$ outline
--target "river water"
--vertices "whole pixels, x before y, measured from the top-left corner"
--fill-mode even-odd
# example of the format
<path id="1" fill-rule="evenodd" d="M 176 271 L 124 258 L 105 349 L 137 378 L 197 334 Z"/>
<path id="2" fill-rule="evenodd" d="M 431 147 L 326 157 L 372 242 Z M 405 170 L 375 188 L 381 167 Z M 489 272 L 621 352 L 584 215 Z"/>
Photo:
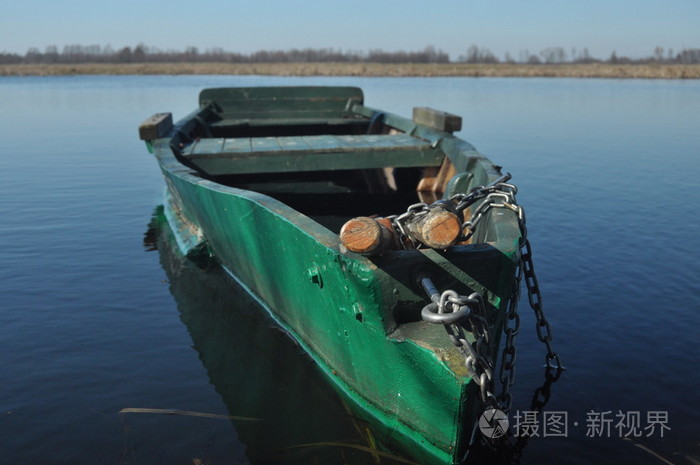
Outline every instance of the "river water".
<path id="1" fill-rule="evenodd" d="M 577 464 L 663 463 L 694 464 L 700 463 L 700 403 L 697 343 L 700 335 L 700 205 L 698 201 L 700 166 L 700 81 L 676 81 L 480 78 L 323 78 L 189 76 L 0 77 L 0 134 L 5 142 L 0 153 L 0 373 L 0 462 L 11 464 L 87 464 L 404 463 L 411 451 L 372 452 L 375 437 L 354 418 L 312 363 L 230 280 L 218 270 L 203 271 L 172 253 L 166 230 L 157 227 L 164 184 L 155 162 L 137 136 L 137 125 L 154 112 L 171 111 L 177 120 L 195 107 L 199 89 L 214 86 L 283 85 L 353 85 L 363 87 L 367 105 L 409 116 L 413 106 L 430 106 L 463 116 L 461 136 L 513 175 L 527 219 L 545 311 L 553 327 L 554 345 L 567 367 L 537 419 L 530 416 L 532 395 L 541 383 L 544 348 L 535 335 L 533 314 L 521 299 L 522 329 L 518 339 L 517 373 L 511 422 L 530 423 L 529 437 L 517 454 L 522 464 L 566 462 Z M 471 463 L 494 462 L 494 456 L 486 452 L 473 455 Z"/>

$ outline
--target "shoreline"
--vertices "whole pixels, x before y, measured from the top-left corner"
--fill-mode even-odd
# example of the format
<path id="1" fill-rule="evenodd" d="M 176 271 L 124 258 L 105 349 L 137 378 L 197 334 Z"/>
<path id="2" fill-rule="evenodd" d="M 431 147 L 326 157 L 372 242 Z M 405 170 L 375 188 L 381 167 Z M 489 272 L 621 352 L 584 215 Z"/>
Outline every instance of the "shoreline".
<path id="1" fill-rule="evenodd" d="M 464 63 L 432 64 L 333 63 L 132 63 L 118 64 L 85 63 L 81 64 L 10 64 L 0 65 L 0 76 L 59 76 L 82 75 L 256 75 L 283 76 L 352 76 L 375 77 L 537 77 L 635 79 L 700 79 L 700 64 L 611 64 L 607 63 L 540 65 L 514 64 L 468 64 Z"/>

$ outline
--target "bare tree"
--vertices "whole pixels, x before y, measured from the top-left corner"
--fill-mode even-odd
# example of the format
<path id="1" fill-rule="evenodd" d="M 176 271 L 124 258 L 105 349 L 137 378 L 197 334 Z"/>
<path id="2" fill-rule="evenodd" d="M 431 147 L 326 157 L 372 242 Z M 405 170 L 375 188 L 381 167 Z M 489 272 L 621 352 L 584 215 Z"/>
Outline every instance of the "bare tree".
<path id="1" fill-rule="evenodd" d="M 590 63 L 594 61 L 589 52 L 588 48 L 584 48 L 577 62 L 584 63 Z"/>
<path id="2" fill-rule="evenodd" d="M 543 50 L 539 52 L 546 64 L 557 64 L 562 63 L 566 61 L 566 53 L 563 48 L 559 47 L 551 47 Z"/>
<path id="3" fill-rule="evenodd" d="M 135 48 L 132 53 L 132 61 L 135 62 L 142 62 L 146 61 L 147 52 L 147 48 L 144 44 L 140 44 L 135 47 Z"/>
<path id="4" fill-rule="evenodd" d="M 685 64 L 695 64 L 700 63 L 700 49 L 687 49 L 679 53 L 676 59 L 679 62 Z"/>
<path id="5" fill-rule="evenodd" d="M 460 57 L 460 61 L 468 63 L 496 63 L 500 60 L 491 52 L 491 50 L 485 47 L 480 47 L 476 45 L 471 45 L 467 50 L 466 54 Z"/>
<path id="6" fill-rule="evenodd" d="M 58 48 L 54 45 L 50 45 L 45 48 L 44 56 L 43 57 L 43 61 L 46 63 L 57 63 L 59 59 Z"/>
<path id="7" fill-rule="evenodd" d="M 36 63 L 40 63 L 42 59 L 42 57 L 41 53 L 38 48 L 34 47 L 31 47 L 27 52 L 25 56 L 25 61 L 32 64 Z"/>
<path id="8" fill-rule="evenodd" d="M 116 61 L 119 63 L 130 63 L 132 60 L 132 53 L 131 48 L 127 46 L 119 50 L 116 55 Z"/>
<path id="9" fill-rule="evenodd" d="M 663 60 L 664 53 L 664 49 L 663 47 L 657 46 L 654 50 L 654 60 L 658 62 L 664 61 Z"/>
<path id="10" fill-rule="evenodd" d="M 535 54 L 531 54 L 527 59 L 527 63 L 530 64 L 541 64 L 542 62 L 540 58 L 536 55 Z"/>

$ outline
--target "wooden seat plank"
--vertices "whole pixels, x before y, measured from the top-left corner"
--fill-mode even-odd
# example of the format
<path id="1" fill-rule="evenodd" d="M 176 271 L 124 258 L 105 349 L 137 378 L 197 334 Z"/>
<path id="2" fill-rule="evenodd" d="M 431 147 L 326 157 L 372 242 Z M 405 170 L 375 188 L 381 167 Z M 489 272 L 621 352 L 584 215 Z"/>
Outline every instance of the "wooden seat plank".
<path id="1" fill-rule="evenodd" d="M 341 135 L 339 136 L 331 136 L 336 138 L 338 145 L 342 147 L 347 149 L 358 150 L 367 150 L 373 147 L 368 141 L 366 136 L 361 137 L 349 135 Z"/>
<path id="2" fill-rule="evenodd" d="M 306 142 L 310 147 L 312 151 L 318 151 L 339 150 L 341 147 L 335 137 L 330 135 L 320 135 L 316 136 L 302 136 Z"/>
<path id="3" fill-rule="evenodd" d="M 354 118 L 332 118 L 334 117 L 322 118 L 317 117 L 309 118 L 304 118 L 297 115 L 287 115 L 287 117 L 279 117 L 273 118 L 269 117 L 261 118 L 238 118 L 233 115 L 224 115 L 224 119 L 211 123 L 212 128 L 222 129 L 248 126 L 252 127 L 267 126 L 294 126 L 317 125 L 323 125 L 336 126 L 341 125 L 366 126 L 369 121 L 365 118 L 356 119 Z"/>
<path id="4" fill-rule="evenodd" d="M 214 154 L 221 153 L 224 145 L 224 140 L 220 138 L 206 138 L 204 139 L 200 139 L 194 142 L 192 149 L 192 153 L 203 154 Z"/>
<path id="5" fill-rule="evenodd" d="M 246 153 L 251 151 L 251 138 L 229 138 L 225 140 L 223 148 L 223 152 L 228 153 Z"/>
<path id="6" fill-rule="evenodd" d="M 305 138 L 293 136 L 294 137 L 278 137 L 278 142 L 282 150 L 289 151 L 311 150 L 311 146 L 306 142 Z"/>
<path id="7" fill-rule="evenodd" d="M 276 137 L 261 137 L 259 138 L 251 138 L 251 152 L 277 152 L 283 150 L 278 142 Z"/>
<path id="8" fill-rule="evenodd" d="M 184 155 L 205 172 L 213 175 L 247 173 L 357 169 L 390 167 L 438 166 L 445 155 L 426 141 L 403 134 L 398 135 L 347 135 L 337 136 L 331 135 L 284 137 L 235 138 L 226 139 L 220 138 L 202 139 L 184 151 Z"/>

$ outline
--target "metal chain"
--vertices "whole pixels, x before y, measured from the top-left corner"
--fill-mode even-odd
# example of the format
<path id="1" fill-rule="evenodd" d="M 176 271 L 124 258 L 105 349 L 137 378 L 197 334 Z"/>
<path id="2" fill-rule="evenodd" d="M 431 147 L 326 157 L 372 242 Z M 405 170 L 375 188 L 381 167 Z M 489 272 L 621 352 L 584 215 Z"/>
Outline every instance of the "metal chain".
<path id="1" fill-rule="evenodd" d="M 545 316 L 542 307 L 542 297 L 534 267 L 532 256 L 532 250 L 529 242 L 526 238 L 521 252 L 525 280 L 528 291 L 528 297 L 531 308 L 534 310 L 537 322 L 536 327 L 537 333 L 539 340 L 545 344 L 547 349 L 547 353 L 545 357 L 545 363 L 548 370 L 560 371 L 563 367 L 559 355 L 553 350 L 552 343 L 552 328 Z"/>
<path id="2" fill-rule="evenodd" d="M 422 276 L 419 280 L 432 302 L 424 307 L 421 313 L 423 320 L 435 324 L 443 324 L 451 341 L 465 355 L 465 364 L 469 375 L 479 387 L 480 397 L 484 406 L 498 407 L 498 402 L 494 392 L 494 359 L 492 351 L 492 345 L 483 297 L 475 292 L 468 296 L 463 296 L 452 290 L 446 290 L 440 294 L 430 278 L 426 276 Z M 471 332 L 475 341 L 470 344 L 466 337 L 465 331 Z"/>
<path id="3" fill-rule="evenodd" d="M 429 211 L 429 205 L 425 203 L 417 203 L 408 207 L 407 211 L 399 215 L 394 215 L 387 217 L 398 234 L 399 234 L 400 242 L 404 247 L 412 249 L 418 249 L 422 244 L 414 239 L 407 228 L 407 223 L 414 220 L 418 216 L 426 215 Z"/>
<path id="4" fill-rule="evenodd" d="M 516 186 L 505 183 L 511 178 L 511 174 L 506 174 L 489 185 L 476 187 L 467 194 L 456 194 L 448 200 L 439 200 L 431 204 L 417 203 L 408 207 L 407 211 L 399 215 L 393 215 L 388 217 L 394 229 L 399 235 L 401 245 L 408 249 L 419 249 L 425 245 L 416 239 L 407 226 L 421 216 L 427 215 L 434 207 L 446 208 L 455 212 L 461 218 L 465 210 L 479 200 L 484 200 L 474 212 L 469 220 L 463 223 L 462 228 L 463 234 L 459 241 L 465 241 L 469 239 L 475 230 L 476 226 L 491 208 L 508 208 L 518 213 L 519 221 L 524 224 L 523 210 L 517 204 L 514 197 L 517 190 Z"/>
<path id="5" fill-rule="evenodd" d="M 514 373 L 511 369 L 515 359 L 515 348 L 511 343 L 519 328 L 519 319 L 516 306 L 519 299 L 520 280 L 524 277 L 528 293 L 528 299 L 537 319 L 536 329 L 539 340 L 546 345 L 547 353 L 545 357 L 546 368 L 550 371 L 560 371 L 563 367 L 559 356 L 553 349 L 552 342 L 552 328 L 545 316 L 542 307 L 542 297 L 533 263 L 531 246 L 528 238 L 524 210 L 517 202 L 515 198 L 517 187 L 506 182 L 511 178 L 509 173 L 487 186 L 481 186 L 474 189 L 467 195 L 461 194 L 453 197 L 458 203 L 456 210 L 463 210 L 481 199 L 485 200 L 475 209 L 470 220 L 464 223 L 464 227 L 469 229 L 469 237 L 473 232 L 475 227 L 487 212 L 492 208 L 506 208 L 515 212 L 518 217 L 518 224 L 521 232 L 520 247 L 521 259 L 517 266 L 513 293 L 510 304 L 508 315 L 508 320 L 514 323 L 513 328 L 506 325 L 505 329 L 507 340 L 503 355 L 502 371 L 510 371 L 506 385 L 506 392 L 514 377 Z M 502 374 L 501 381 L 505 379 Z"/>
<path id="6" fill-rule="evenodd" d="M 425 321 L 444 324 L 453 343 L 464 353 L 468 371 L 479 387 L 484 408 L 495 407 L 505 412 L 509 412 L 512 402 L 511 387 L 515 378 L 516 350 L 515 339 L 520 329 L 520 318 L 517 307 L 520 295 L 520 286 L 524 276 L 528 294 L 528 299 L 536 317 L 536 330 L 539 340 L 545 344 L 547 351 L 545 358 L 546 369 L 545 376 L 547 380 L 556 381 L 563 369 L 560 357 L 554 350 L 552 344 L 552 329 L 542 310 L 542 297 L 534 268 L 531 245 L 528 239 L 524 211 L 515 198 L 517 187 L 506 182 L 512 177 L 508 173 L 489 185 L 476 187 L 467 194 L 458 194 L 449 199 L 460 214 L 478 201 L 483 200 L 472 213 L 471 218 L 463 223 L 463 240 L 469 239 L 474 233 L 478 224 L 491 208 L 506 208 L 516 213 L 521 236 L 519 248 L 521 257 L 516 266 L 504 329 L 506 340 L 501 356 L 499 376 L 503 389 L 497 398 L 493 393 L 493 379 L 494 359 L 491 353 L 491 346 L 486 343 L 490 341 L 483 299 L 477 292 L 466 298 L 449 289 L 440 294 L 428 278 L 422 278 L 421 283 L 432 300 L 423 310 L 422 315 Z M 430 207 L 425 203 L 412 205 L 404 215 L 395 216 L 392 222 L 403 237 L 408 237 L 401 228 L 406 218 L 427 211 Z M 464 336 L 465 325 L 464 321 L 468 322 L 475 339 L 472 347 Z M 536 393 L 533 402 L 541 395 L 548 398 L 548 392 Z M 536 403 L 546 403 L 546 398 Z"/>
<path id="7" fill-rule="evenodd" d="M 499 377 L 502 385 L 502 390 L 498 397 L 498 402 L 501 410 L 507 413 L 512 405 L 512 395 L 510 392 L 510 388 L 514 382 L 515 376 L 516 353 L 515 338 L 519 333 L 520 329 L 520 316 L 518 312 L 518 305 L 520 294 L 520 287 L 522 276 L 522 264 L 518 263 L 513 281 L 513 289 L 509 303 L 504 326 L 504 331 L 506 339 L 501 356 L 501 361 L 499 373 Z"/>

